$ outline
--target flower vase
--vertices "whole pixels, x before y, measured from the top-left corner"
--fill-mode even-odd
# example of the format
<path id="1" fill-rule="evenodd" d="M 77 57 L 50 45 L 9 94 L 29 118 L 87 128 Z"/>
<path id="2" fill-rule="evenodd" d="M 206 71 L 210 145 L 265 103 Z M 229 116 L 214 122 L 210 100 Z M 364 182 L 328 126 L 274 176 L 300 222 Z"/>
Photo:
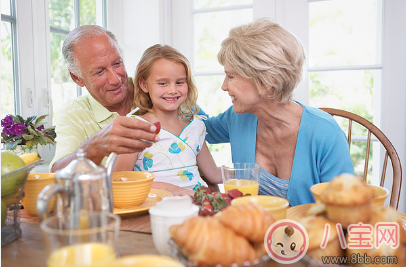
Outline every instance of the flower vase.
<path id="1" fill-rule="evenodd" d="M 38 146 L 34 146 L 30 148 L 25 145 L 17 145 L 17 147 L 13 150 L 7 150 L 13 152 L 18 155 L 26 154 L 27 153 L 38 152 Z"/>

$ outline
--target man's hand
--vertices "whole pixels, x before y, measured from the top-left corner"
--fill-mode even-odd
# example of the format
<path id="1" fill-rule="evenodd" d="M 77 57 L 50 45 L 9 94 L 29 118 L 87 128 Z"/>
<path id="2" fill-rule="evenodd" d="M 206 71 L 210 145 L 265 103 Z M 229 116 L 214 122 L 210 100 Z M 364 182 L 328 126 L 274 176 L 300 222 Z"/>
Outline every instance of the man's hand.
<path id="1" fill-rule="evenodd" d="M 157 127 L 153 124 L 132 118 L 121 116 L 114 119 L 111 123 L 101 130 L 93 135 L 81 145 L 78 149 L 84 149 L 87 155 L 87 158 L 93 161 L 94 163 L 99 165 L 105 156 L 107 156 L 112 152 L 119 154 L 129 154 L 139 152 L 152 145 L 152 143 L 158 141 L 159 139 L 155 133 Z M 76 158 L 76 151 L 74 153 L 56 162 L 52 167 L 52 173 L 67 166 L 70 162 Z"/>
<path id="2" fill-rule="evenodd" d="M 120 154 L 129 154 L 139 152 L 152 145 L 152 143 L 159 140 L 155 133 L 157 129 L 155 125 L 129 117 L 120 116 L 116 118 L 107 126 L 89 138 L 81 147 L 84 148 L 87 153 L 87 157 L 93 160 L 96 164 L 100 163 L 103 158 L 113 152 Z"/>

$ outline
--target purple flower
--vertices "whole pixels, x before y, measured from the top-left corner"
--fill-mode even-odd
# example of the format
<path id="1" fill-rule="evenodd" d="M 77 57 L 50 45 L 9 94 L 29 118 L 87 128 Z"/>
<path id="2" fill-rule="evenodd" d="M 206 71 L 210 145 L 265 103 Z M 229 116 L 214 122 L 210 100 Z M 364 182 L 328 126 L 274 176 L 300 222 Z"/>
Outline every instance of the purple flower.
<path id="1" fill-rule="evenodd" d="M 8 134 L 12 134 L 12 132 L 11 131 L 14 125 L 14 121 L 12 117 L 9 115 L 8 115 L 2 120 L 1 121 L 1 126 L 4 127 L 3 130 L 4 133 Z"/>
<path id="2" fill-rule="evenodd" d="M 8 128 L 13 125 L 14 122 L 12 117 L 9 115 L 8 115 L 2 120 L 1 121 L 1 126 L 7 128 Z"/>
<path id="3" fill-rule="evenodd" d="M 2 132 L 8 135 L 12 134 L 10 130 L 10 128 L 3 128 L 3 131 Z"/>
<path id="4" fill-rule="evenodd" d="M 16 135 L 22 135 L 24 133 L 24 129 L 27 127 L 23 124 L 25 123 L 16 123 L 15 122 L 14 127 L 13 126 L 10 130 L 11 134 Z"/>
<path id="5" fill-rule="evenodd" d="M 37 126 L 37 130 L 41 131 L 45 128 L 44 125 L 42 125 L 38 127 Z"/>

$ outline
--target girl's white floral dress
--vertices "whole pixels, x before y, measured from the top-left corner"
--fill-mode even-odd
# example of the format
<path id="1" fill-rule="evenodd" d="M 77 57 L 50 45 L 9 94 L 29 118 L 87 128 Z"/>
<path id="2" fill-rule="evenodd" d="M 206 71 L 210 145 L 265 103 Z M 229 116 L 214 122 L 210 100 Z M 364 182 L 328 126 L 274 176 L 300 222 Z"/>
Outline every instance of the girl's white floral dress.
<path id="1" fill-rule="evenodd" d="M 133 170 L 152 172 L 156 175 L 154 181 L 166 182 L 188 189 L 193 190 L 200 185 L 207 186 L 200 176 L 197 165 L 196 157 L 200 151 L 205 141 L 206 129 L 205 124 L 198 115 L 195 115 L 192 120 L 182 131 L 178 137 L 162 128 L 159 134 L 160 141 L 155 143 L 150 147 L 140 152 Z"/>

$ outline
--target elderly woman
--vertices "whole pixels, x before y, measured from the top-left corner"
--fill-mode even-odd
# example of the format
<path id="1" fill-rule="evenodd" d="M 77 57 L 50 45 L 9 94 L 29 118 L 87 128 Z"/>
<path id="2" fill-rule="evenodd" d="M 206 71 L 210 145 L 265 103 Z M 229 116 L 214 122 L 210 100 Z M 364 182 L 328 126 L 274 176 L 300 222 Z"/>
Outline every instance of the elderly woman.
<path id="1" fill-rule="evenodd" d="M 267 19 L 259 19 L 251 23 L 233 28 L 222 44 L 218 57 L 220 64 L 224 66 L 226 76 L 221 88 L 230 95 L 233 105 L 228 110 L 216 117 L 212 117 L 205 121 L 208 133 L 206 140 L 210 143 L 231 142 L 232 162 L 257 162 L 260 166 L 260 183 L 259 194 L 279 196 L 288 199 L 292 206 L 314 202 L 314 198 L 309 189 L 314 184 L 329 181 L 340 173 L 355 173 L 350 154 L 346 136 L 334 119 L 327 113 L 292 100 L 292 94 L 301 79 L 305 56 L 302 46 L 294 36 L 279 25 Z"/>

